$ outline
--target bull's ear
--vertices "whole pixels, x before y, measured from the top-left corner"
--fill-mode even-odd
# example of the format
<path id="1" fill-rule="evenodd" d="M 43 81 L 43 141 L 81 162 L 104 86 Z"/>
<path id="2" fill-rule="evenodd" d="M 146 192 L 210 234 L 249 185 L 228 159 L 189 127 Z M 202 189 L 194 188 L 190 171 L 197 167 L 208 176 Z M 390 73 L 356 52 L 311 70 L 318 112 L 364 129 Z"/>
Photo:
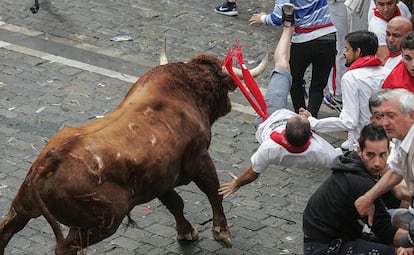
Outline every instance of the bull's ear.
<path id="1" fill-rule="evenodd" d="M 163 40 L 162 46 L 160 52 L 160 65 L 163 65 L 168 64 L 168 60 L 166 54 L 166 37 L 164 37 Z"/>

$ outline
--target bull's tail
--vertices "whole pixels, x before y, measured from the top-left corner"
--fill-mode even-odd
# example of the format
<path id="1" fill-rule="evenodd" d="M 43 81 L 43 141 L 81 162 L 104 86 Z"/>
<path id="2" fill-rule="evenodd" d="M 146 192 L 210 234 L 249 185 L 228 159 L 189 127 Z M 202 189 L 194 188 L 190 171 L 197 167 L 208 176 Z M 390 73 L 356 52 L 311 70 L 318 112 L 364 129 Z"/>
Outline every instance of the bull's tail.
<path id="1" fill-rule="evenodd" d="M 49 172 L 53 170 L 62 159 L 61 157 L 57 156 L 58 154 L 54 148 L 48 152 L 44 158 L 36 168 L 33 172 L 32 178 L 30 179 L 30 183 L 31 191 L 37 204 L 38 204 L 42 214 L 50 225 L 54 233 L 57 242 L 56 249 L 56 254 L 63 254 L 64 243 L 64 237 L 60 226 L 56 218 L 51 213 L 42 199 L 40 195 L 40 190 L 39 183 L 40 179 L 44 176 Z"/>
<path id="2" fill-rule="evenodd" d="M 34 6 L 30 8 L 31 12 L 33 13 L 37 13 L 40 8 L 39 0 L 35 0 L 34 2 Z"/>

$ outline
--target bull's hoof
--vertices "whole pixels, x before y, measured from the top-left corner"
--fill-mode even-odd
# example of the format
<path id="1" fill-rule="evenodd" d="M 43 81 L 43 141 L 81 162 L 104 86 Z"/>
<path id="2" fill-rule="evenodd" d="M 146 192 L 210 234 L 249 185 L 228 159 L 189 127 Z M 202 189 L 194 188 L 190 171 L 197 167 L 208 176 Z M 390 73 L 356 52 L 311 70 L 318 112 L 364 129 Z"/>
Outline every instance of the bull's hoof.
<path id="1" fill-rule="evenodd" d="M 197 230 L 193 228 L 192 232 L 190 233 L 184 234 L 186 235 L 178 234 L 177 235 L 177 240 L 182 241 L 193 241 L 198 240 L 199 236 L 198 232 Z"/>
<path id="2" fill-rule="evenodd" d="M 218 241 L 224 245 L 225 247 L 230 248 L 232 247 L 232 243 L 230 235 L 230 232 L 227 230 L 221 230 L 221 228 L 219 227 L 213 227 L 213 236 L 216 241 Z"/>

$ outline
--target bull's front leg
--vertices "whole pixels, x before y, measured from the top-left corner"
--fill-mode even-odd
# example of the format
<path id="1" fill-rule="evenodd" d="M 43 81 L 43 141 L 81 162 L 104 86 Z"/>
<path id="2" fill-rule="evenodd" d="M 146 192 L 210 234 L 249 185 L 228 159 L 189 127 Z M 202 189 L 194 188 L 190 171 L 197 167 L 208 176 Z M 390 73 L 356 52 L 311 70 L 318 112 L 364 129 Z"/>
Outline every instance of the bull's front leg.
<path id="1" fill-rule="evenodd" d="M 171 190 L 158 197 L 160 200 L 174 216 L 176 222 L 177 240 L 181 240 L 192 241 L 197 240 L 199 236 L 197 230 L 193 228 L 188 220 L 184 216 L 183 210 L 184 208 L 184 204 L 182 199 L 176 191 Z"/>
<path id="2" fill-rule="evenodd" d="M 198 175 L 194 176 L 194 181 L 199 188 L 206 194 L 212 207 L 213 215 L 213 236 L 216 240 L 221 242 L 227 247 L 231 247 L 232 243 L 229 229 L 222 204 L 223 200 L 222 196 L 218 194 L 219 182 L 217 174 L 216 169 L 210 156 L 206 156 L 202 162 L 198 165 L 200 168 Z"/>

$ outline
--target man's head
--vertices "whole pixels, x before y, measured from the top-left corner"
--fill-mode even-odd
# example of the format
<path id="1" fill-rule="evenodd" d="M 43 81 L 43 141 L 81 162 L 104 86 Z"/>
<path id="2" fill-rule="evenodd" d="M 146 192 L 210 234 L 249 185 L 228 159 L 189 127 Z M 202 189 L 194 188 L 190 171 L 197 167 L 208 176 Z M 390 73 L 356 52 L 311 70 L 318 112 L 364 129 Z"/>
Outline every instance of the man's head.
<path id="1" fill-rule="evenodd" d="M 378 175 L 382 172 L 385 167 L 389 152 L 389 141 L 386 133 L 383 127 L 375 123 L 371 123 L 363 127 L 360 134 L 359 141 L 359 147 L 357 148 L 357 152 L 366 169 L 373 175 Z"/>
<path id="2" fill-rule="evenodd" d="M 369 109 L 371 114 L 370 121 L 373 123 L 379 124 L 380 126 L 380 123 L 383 117 L 383 115 L 380 111 L 380 106 L 382 102 L 383 99 L 382 94 L 386 93 L 389 90 L 387 89 L 382 89 L 375 92 L 370 96 L 369 101 Z"/>
<path id="3" fill-rule="evenodd" d="M 378 47 L 378 39 L 376 35 L 372 32 L 364 30 L 352 32 L 345 36 L 346 41 L 345 46 L 344 56 L 346 60 L 345 66 L 347 67 L 351 66 L 354 61 L 362 57 L 376 54 Z"/>
<path id="4" fill-rule="evenodd" d="M 389 21 L 387 25 L 386 32 L 386 42 L 388 50 L 391 55 L 399 53 L 401 50 L 400 45 L 402 40 L 404 36 L 405 35 L 411 31 L 412 31 L 413 26 L 411 20 L 403 16 L 396 16 Z"/>
<path id="5" fill-rule="evenodd" d="M 377 99 L 380 104 L 377 110 L 380 117 L 379 122 L 384 128 L 386 132 L 389 139 L 396 138 L 402 141 L 414 123 L 414 94 L 404 89 L 391 89 L 386 91 L 383 93 L 379 94 Z"/>
<path id="6" fill-rule="evenodd" d="M 308 141 L 310 137 L 311 131 L 309 120 L 304 116 L 298 115 L 294 115 L 288 119 L 286 126 L 286 138 L 290 144 L 296 147 L 300 147 L 305 145 Z"/>
<path id="7" fill-rule="evenodd" d="M 377 9 L 381 16 L 385 18 L 385 19 L 389 19 L 393 17 L 396 12 L 398 8 L 397 3 L 398 5 L 399 0 L 375 0 L 375 4 Z"/>
<path id="8" fill-rule="evenodd" d="M 410 76 L 414 77 L 414 31 L 410 31 L 412 32 L 407 33 L 403 38 L 400 45 L 402 53 L 402 59 L 404 63 L 406 70 L 409 72 Z"/>

